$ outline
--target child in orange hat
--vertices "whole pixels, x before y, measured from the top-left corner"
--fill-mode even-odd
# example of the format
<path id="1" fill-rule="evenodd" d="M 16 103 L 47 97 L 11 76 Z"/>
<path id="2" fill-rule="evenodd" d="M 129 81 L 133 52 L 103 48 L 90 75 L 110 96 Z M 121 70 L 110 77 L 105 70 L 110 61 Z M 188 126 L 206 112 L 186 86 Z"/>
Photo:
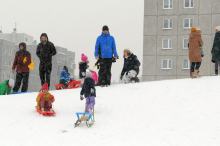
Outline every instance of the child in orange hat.
<path id="1" fill-rule="evenodd" d="M 39 110 L 43 112 L 52 111 L 53 111 L 52 108 L 52 104 L 55 100 L 53 95 L 49 93 L 49 87 L 47 83 L 45 83 L 42 87 L 39 94 L 38 95 L 36 100 L 37 102 L 37 110 Z"/>

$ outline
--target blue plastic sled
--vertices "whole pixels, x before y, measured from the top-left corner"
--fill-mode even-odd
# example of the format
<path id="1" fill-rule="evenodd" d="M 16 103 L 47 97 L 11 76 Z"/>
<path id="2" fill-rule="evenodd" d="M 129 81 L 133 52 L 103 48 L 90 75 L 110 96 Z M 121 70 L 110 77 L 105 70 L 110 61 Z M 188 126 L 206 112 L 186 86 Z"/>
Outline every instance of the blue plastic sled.
<path id="1" fill-rule="evenodd" d="M 78 127 L 82 122 L 86 122 L 87 127 L 91 127 L 94 123 L 95 119 L 94 118 L 94 113 L 82 112 L 78 112 L 76 113 L 77 119 L 77 120 L 75 124 L 75 127 Z"/>

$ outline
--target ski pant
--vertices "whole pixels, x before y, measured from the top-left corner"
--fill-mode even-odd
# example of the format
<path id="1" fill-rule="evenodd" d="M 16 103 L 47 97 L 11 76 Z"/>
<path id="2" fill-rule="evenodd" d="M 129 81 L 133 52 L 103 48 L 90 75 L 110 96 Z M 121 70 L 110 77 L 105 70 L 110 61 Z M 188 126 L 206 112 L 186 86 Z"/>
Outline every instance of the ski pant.
<path id="1" fill-rule="evenodd" d="M 123 78 L 123 82 L 126 83 L 131 83 L 132 81 L 137 82 L 140 80 L 137 78 L 138 73 L 134 70 L 131 70 L 125 74 Z"/>
<path id="2" fill-rule="evenodd" d="M 41 85 L 45 84 L 43 83 L 48 83 L 49 87 L 50 85 L 50 80 L 52 68 L 52 63 L 40 63 L 39 70 L 40 77 L 41 81 Z"/>
<path id="3" fill-rule="evenodd" d="M 22 92 L 27 92 L 28 88 L 29 74 L 29 72 L 25 73 L 18 73 L 16 74 L 16 78 L 15 85 L 13 89 L 13 92 L 16 92 L 14 93 L 18 92 L 19 89 L 22 83 L 21 93 Z"/>
<path id="4" fill-rule="evenodd" d="M 98 84 L 101 85 L 110 85 L 111 83 L 111 72 L 112 62 L 112 58 L 110 59 L 102 59 L 100 62 L 99 77 L 99 79 Z"/>
<path id="5" fill-rule="evenodd" d="M 191 66 L 190 71 L 193 72 L 196 70 L 200 70 L 199 69 L 201 65 L 201 62 L 191 62 Z"/>
<path id="6" fill-rule="evenodd" d="M 220 61 L 215 61 L 215 75 L 218 75 L 218 73 L 220 65 Z"/>
<path id="7" fill-rule="evenodd" d="M 86 103 L 85 112 L 87 112 L 91 114 L 93 113 L 95 104 L 95 97 L 93 96 L 88 97 L 86 99 Z"/>

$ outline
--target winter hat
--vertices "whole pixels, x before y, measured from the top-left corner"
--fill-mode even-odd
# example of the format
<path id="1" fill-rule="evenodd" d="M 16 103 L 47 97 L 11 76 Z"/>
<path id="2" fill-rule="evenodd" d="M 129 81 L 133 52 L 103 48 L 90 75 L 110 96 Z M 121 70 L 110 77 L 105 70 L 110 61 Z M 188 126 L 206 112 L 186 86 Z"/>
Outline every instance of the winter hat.
<path id="1" fill-rule="evenodd" d="M 14 87 L 15 82 L 14 79 L 9 79 L 8 85 L 10 86 L 8 87 L 12 87 L 10 88 Z"/>
<path id="2" fill-rule="evenodd" d="M 220 26 L 216 26 L 215 30 L 216 28 L 216 31 L 220 31 Z"/>
<path id="3" fill-rule="evenodd" d="M 62 68 L 68 72 L 68 68 L 69 67 L 65 66 Z"/>
<path id="4" fill-rule="evenodd" d="M 109 31 L 109 28 L 106 24 L 104 27 L 103 25 L 102 31 Z"/>
<path id="5" fill-rule="evenodd" d="M 88 61 L 88 57 L 84 54 L 81 54 L 81 61 L 86 62 Z"/>
<path id="6" fill-rule="evenodd" d="M 44 83 L 42 86 L 41 90 L 45 90 L 48 91 L 49 90 L 48 83 Z"/>

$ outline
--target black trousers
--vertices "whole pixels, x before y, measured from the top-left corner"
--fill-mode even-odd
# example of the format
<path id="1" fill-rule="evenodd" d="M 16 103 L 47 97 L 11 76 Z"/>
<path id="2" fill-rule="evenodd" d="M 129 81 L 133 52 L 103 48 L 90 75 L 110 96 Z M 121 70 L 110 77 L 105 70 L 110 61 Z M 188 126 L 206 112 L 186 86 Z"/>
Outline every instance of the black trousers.
<path id="1" fill-rule="evenodd" d="M 52 69 L 52 63 L 40 63 L 39 70 L 40 77 L 41 81 L 41 85 L 45 84 L 43 83 L 48 83 L 49 87 L 50 85 L 50 80 Z"/>
<path id="2" fill-rule="evenodd" d="M 190 68 L 191 72 L 194 72 L 195 70 L 199 70 L 200 66 L 201 66 L 201 62 L 191 62 L 191 70 Z"/>
<path id="3" fill-rule="evenodd" d="M 16 92 L 14 93 L 18 92 L 19 88 L 20 90 L 21 82 L 22 84 L 21 92 L 27 92 L 28 88 L 29 75 L 29 71 L 28 73 L 17 73 L 16 75 L 16 79 L 14 89 L 13 87 L 13 92 Z"/>
<path id="4" fill-rule="evenodd" d="M 112 63 L 112 59 L 103 59 L 100 61 L 99 76 L 99 80 L 98 84 L 101 85 L 110 85 L 111 83 L 111 71 Z"/>
<path id="5" fill-rule="evenodd" d="M 218 73 L 220 65 L 220 61 L 216 61 L 215 64 L 215 74 L 218 75 Z"/>

